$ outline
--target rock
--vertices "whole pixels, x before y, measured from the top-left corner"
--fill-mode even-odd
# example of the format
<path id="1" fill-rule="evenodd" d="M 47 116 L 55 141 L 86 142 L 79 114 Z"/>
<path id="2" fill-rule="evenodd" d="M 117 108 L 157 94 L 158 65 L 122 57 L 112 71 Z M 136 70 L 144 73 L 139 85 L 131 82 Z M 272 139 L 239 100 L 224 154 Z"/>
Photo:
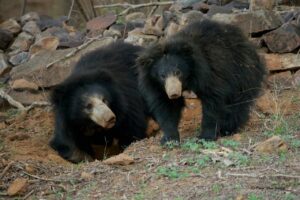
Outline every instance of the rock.
<path id="1" fill-rule="evenodd" d="M 11 42 L 12 42 L 14 38 L 12 33 L 10 31 L 2 29 L 0 29 L 0 49 L 2 50 L 6 50 Z"/>
<path id="2" fill-rule="evenodd" d="M 183 28 L 183 27 L 179 25 L 174 22 L 170 22 L 170 23 L 166 29 L 165 28 L 164 34 L 166 38 L 167 38 L 173 35 L 179 31 L 179 30 Z"/>
<path id="3" fill-rule="evenodd" d="M 7 62 L 7 59 L 5 55 L 6 54 L 0 53 L 0 77 L 9 71 L 10 71 L 11 67 Z"/>
<path id="4" fill-rule="evenodd" d="M 283 140 L 278 136 L 274 136 L 264 141 L 257 144 L 254 149 L 256 152 L 263 153 L 274 153 L 283 152 L 288 150 L 288 147 L 285 141 Z"/>
<path id="5" fill-rule="evenodd" d="M 201 0 L 180 0 L 176 1 L 177 5 L 178 3 L 182 9 L 185 8 L 191 7 L 194 5 L 192 4 L 198 3 L 203 1 Z"/>
<path id="6" fill-rule="evenodd" d="M 9 19 L 0 24 L 0 28 L 11 32 L 11 33 L 16 34 L 20 32 L 21 31 L 21 27 L 16 20 L 12 19 Z"/>
<path id="7" fill-rule="evenodd" d="M 14 180 L 10 185 L 7 191 L 7 193 L 9 196 L 13 196 L 21 194 L 25 192 L 27 187 L 28 183 L 27 179 L 22 178 L 18 178 Z"/>
<path id="8" fill-rule="evenodd" d="M 32 174 L 33 173 L 36 171 L 35 167 L 30 164 L 26 164 L 25 167 L 25 171 Z"/>
<path id="9" fill-rule="evenodd" d="M 56 50 L 59 44 L 59 40 L 58 38 L 53 36 L 48 36 L 50 37 L 46 37 L 42 38 L 33 44 L 30 49 L 30 53 L 31 57 L 32 57 L 37 54 L 43 51 L 47 50 L 52 51 Z"/>
<path id="10" fill-rule="evenodd" d="M 249 4 L 248 0 L 242 1 L 244 0 L 240 1 L 242 0 L 234 0 L 232 1 L 224 6 L 224 7 L 232 9 L 248 10 L 249 8 Z"/>
<path id="11" fill-rule="evenodd" d="M 265 10 L 263 9 L 269 10 L 273 10 L 273 9 L 275 6 L 276 0 L 251 0 L 250 3 L 250 10 L 254 11 L 255 10 Z"/>
<path id="12" fill-rule="evenodd" d="M 214 5 L 210 6 L 208 13 L 207 11 L 207 16 L 210 17 L 218 13 L 231 13 L 233 12 L 231 8 L 229 7 L 221 6 Z"/>
<path id="13" fill-rule="evenodd" d="M 298 70 L 293 76 L 293 85 L 296 87 L 300 87 L 300 70 Z"/>
<path id="14" fill-rule="evenodd" d="M 30 12 L 26 14 L 22 16 L 21 16 L 20 20 L 22 25 L 23 25 L 30 21 L 36 21 L 40 20 L 40 18 L 38 14 L 39 13 L 34 12 Z"/>
<path id="15" fill-rule="evenodd" d="M 93 174 L 86 172 L 82 172 L 80 177 L 82 178 L 80 179 L 83 179 L 87 181 L 91 180 L 94 176 L 93 175 Z"/>
<path id="16" fill-rule="evenodd" d="M 268 89 L 265 93 L 256 100 L 256 108 L 260 111 L 265 114 L 275 114 L 278 109 L 278 106 L 274 100 L 274 94 L 272 94 Z"/>
<path id="17" fill-rule="evenodd" d="M 147 35 L 163 36 L 163 17 L 159 15 L 155 15 L 147 19 L 144 27 L 142 32 Z"/>
<path id="18" fill-rule="evenodd" d="M 193 10 L 197 10 L 202 12 L 203 13 L 207 13 L 209 10 L 209 5 L 205 3 L 200 2 L 198 3 L 193 4 Z"/>
<path id="19" fill-rule="evenodd" d="M 29 105 L 30 105 L 34 102 L 40 102 L 45 101 L 43 102 L 49 101 L 49 91 L 46 90 L 39 92 L 36 91 L 32 92 L 28 90 L 10 90 L 6 92 L 14 99 L 26 106 Z"/>
<path id="20" fill-rule="evenodd" d="M 261 54 L 261 55 L 264 59 L 266 63 L 266 65 L 269 71 L 280 71 L 293 70 L 300 69 L 300 60 L 297 54 L 288 53 L 286 54 Z"/>
<path id="21" fill-rule="evenodd" d="M 263 47 L 263 38 L 262 37 L 258 37 L 256 38 L 249 38 L 249 41 L 258 49 Z"/>
<path id="22" fill-rule="evenodd" d="M 23 27 L 22 30 L 25 32 L 29 33 L 34 36 L 40 33 L 41 31 L 39 27 L 35 21 L 31 21 L 27 22 Z"/>
<path id="23" fill-rule="evenodd" d="M 36 55 L 31 59 L 27 62 L 19 66 L 13 68 L 10 73 L 11 77 L 11 81 L 23 78 L 38 85 L 40 87 L 51 87 L 59 83 L 65 79 L 70 73 L 74 65 L 79 59 L 83 55 L 95 49 L 106 45 L 114 41 L 112 38 L 104 38 L 101 40 L 96 40 L 86 47 L 79 51 L 73 56 L 67 59 L 63 59 L 65 55 L 71 53 L 76 49 L 72 48 L 67 49 L 52 51 L 46 51 Z M 57 62 L 47 69 L 47 64 L 58 60 L 61 59 L 61 60 Z"/>
<path id="24" fill-rule="evenodd" d="M 290 23 L 285 23 L 279 28 L 264 35 L 264 41 L 268 47 L 270 51 L 274 52 L 275 53 L 286 53 L 291 52 L 300 46 L 300 28 L 295 25 L 296 24 Z"/>
<path id="25" fill-rule="evenodd" d="M 200 11 L 189 11 L 191 12 L 184 13 L 180 18 L 179 24 L 183 26 L 185 26 L 193 22 L 197 21 L 201 21 L 206 18 L 204 16 Z"/>
<path id="26" fill-rule="evenodd" d="M 243 32 L 247 35 L 249 35 L 249 33 L 257 33 L 269 30 L 272 30 L 282 25 L 282 20 L 280 16 L 274 12 L 273 11 L 263 10 L 256 10 L 258 11 L 248 12 L 243 12 L 228 14 L 216 14 L 211 17 L 212 20 L 218 21 L 230 24 L 235 25 L 241 28 Z"/>
<path id="27" fill-rule="evenodd" d="M 26 79 L 20 79 L 13 81 L 11 84 L 11 88 L 15 90 L 31 90 L 36 91 L 38 90 L 38 86 L 35 83 L 27 81 Z"/>
<path id="28" fill-rule="evenodd" d="M 87 22 L 86 26 L 87 30 L 92 31 L 90 32 L 97 31 L 103 31 L 113 24 L 114 23 L 115 23 L 117 18 L 116 15 L 112 14 L 107 14 L 109 15 L 97 17 Z"/>
<path id="29" fill-rule="evenodd" d="M 63 17 L 58 19 L 54 19 L 51 17 L 46 15 L 42 15 L 41 17 L 40 15 L 40 18 L 37 22 L 38 25 L 41 31 L 43 31 L 49 28 L 55 27 L 59 27 L 62 28 L 63 26 L 63 22 L 66 21 Z"/>
<path id="30" fill-rule="evenodd" d="M 8 138 L 8 140 L 13 141 L 20 141 L 25 140 L 31 138 L 29 137 L 31 136 L 26 133 L 18 133 L 10 135 L 6 138 Z"/>
<path id="31" fill-rule="evenodd" d="M 134 163 L 134 159 L 131 157 L 123 153 L 118 155 L 117 155 L 109 158 L 103 161 L 104 164 L 111 165 L 129 165 L 133 163 Z"/>
<path id="32" fill-rule="evenodd" d="M 131 22 L 129 21 L 133 22 L 132 21 L 140 23 L 144 23 L 146 19 L 146 15 L 142 12 L 134 12 L 132 13 L 131 13 L 127 15 L 126 14 L 125 21 L 127 22 Z"/>
<path id="33" fill-rule="evenodd" d="M 282 87 L 283 88 L 291 87 L 293 84 L 293 79 L 292 75 L 290 71 L 283 71 L 285 72 L 276 73 L 269 76 L 267 80 L 268 80 L 268 84 L 272 86 L 272 87 L 276 87 L 279 91 Z"/>
<path id="34" fill-rule="evenodd" d="M 109 30 L 105 30 L 103 34 L 104 37 L 121 38 L 122 36 L 122 35 L 120 31 L 113 29 L 107 29 Z"/>
<path id="35" fill-rule="evenodd" d="M 21 32 L 17 37 L 13 43 L 10 48 L 12 50 L 22 51 L 26 51 L 29 50 L 30 47 L 34 40 L 34 37 L 32 35 L 25 32 Z"/>
<path id="36" fill-rule="evenodd" d="M 152 44 L 158 40 L 158 37 L 153 35 L 144 35 L 141 28 L 137 28 L 129 32 L 128 33 L 128 37 L 123 41 L 136 45 L 143 46 L 147 46 L 151 44 Z"/>
<path id="37" fill-rule="evenodd" d="M 27 60 L 28 62 L 29 57 L 29 53 L 27 52 L 21 52 L 17 54 L 10 57 L 9 62 L 13 65 L 15 66 L 26 62 Z"/>
<path id="38" fill-rule="evenodd" d="M 65 48 L 75 47 L 80 45 L 82 44 L 84 40 L 84 36 L 83 34 L 79 32 L 75 32 L 69 33 L 68 30 L 65 29 L 60 27 L 51 27 L 53 28 L 48 28 L 48 29 L 38 36 L 38 40 L 43 38 L 46 37 L 53 36 L 58 38 L 59 40 L 58 48 L 62 47 Z"/>

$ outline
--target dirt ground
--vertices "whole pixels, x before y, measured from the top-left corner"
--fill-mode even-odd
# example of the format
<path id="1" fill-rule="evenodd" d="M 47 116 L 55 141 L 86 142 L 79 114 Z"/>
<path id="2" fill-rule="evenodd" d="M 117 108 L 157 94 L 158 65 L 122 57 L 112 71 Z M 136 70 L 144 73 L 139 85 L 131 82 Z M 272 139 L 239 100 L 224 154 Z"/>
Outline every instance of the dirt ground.
<path id="1" fill-rule="evenodd" d="M 237 200 L 282 199 L 287 200 L 300 199 L 300 88 L 289 87 L 285 88 L 271 87 L 258 101 L 257 106 L 253 109 L 249 123 L 237 135 L 221 138 L 216 142 L 204 142 L 200 143 L 194 139 L 199 125 L 194 122 L 199 121 L 200 108 L 194 101 L 188 102 L 188 110 L 184 111 L 185 116 L 182 125 L 182 142 L 180 146 L 173 144 L 163 147 L 159 146 L 160 134 L 135 143 L 126 149 L 124 153 L 134 158 L 134 164 L 122 166 L 116 165 L 107 165 L 100 161 L 72 164 L 62 159 L 47 144 L 53 133 L 53 115 L 50 108 L 35 108 L 25 115 L 12 108 L 0 113 L 0 199 L 132 199 L 136 200 L 151 199 L 233 199 Z M 273 136 L 279 136 L 287 146 L 287 150 L 275 152 L 282 146 L 275 147 L 272 153 L 267 154 L 254 151 L 256 144 Z M 15 196 L 9 196 L 9 189 L 17 178 L 22 178 L 23 182 L 22 187 Z"/>

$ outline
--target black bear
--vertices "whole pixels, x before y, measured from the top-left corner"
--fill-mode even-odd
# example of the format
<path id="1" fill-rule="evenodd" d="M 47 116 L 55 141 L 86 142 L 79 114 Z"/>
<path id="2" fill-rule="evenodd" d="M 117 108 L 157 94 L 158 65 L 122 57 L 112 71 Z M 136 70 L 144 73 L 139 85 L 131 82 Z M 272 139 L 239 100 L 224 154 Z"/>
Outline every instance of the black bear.
<path id="1" fill-rule="evenodd" d="M 137 73 L 135 66 L 135 59 L 142 48 L 121 42 L 116 42 L 105 47 L 93 51 L 87 54 L 80 59 L 70 76 L 63 82 L 53 89 L 51 100 L 54 106 L 55 120 L 55 130 L 53 139 L 50 142 L 50 146 L 57 151 L 64 158 L 75 163 L 87 158 L 91 159 L 95 155 L 91 145 L 93 144 L 104 145 L 111 145 L 114 139 L 118 140 L 120 146 L 124 148 L 132 142 L 146 137 L 146 125 L 145 104 L 138 90 Z"/>
<path id="2" fill-rule="evenodd" d="M 201 130 L 200 139 L 215 140 L 218 135 L 227 135 L 235 132 L 246 123 L 249 117 L 249 113 L 250 107 L 257 96 L 259 95 L 266 70 L 264 64 L 260 59 L 254 47 L 249 43 L 240 30 L 236 27 L 207 20 L 192 23 L 176 34 L 165 41 L 152 45 L 142 52 L 137 60 L 137 64 L 139 69 L 139 87 L 142 94 L 148 105 L 150 111 L 160 126 L 164 134 L 161 142 L 164 143 L 172 140 L 179 141 L 178 125 L 181 115 L 181 111 L 184 105 L 184 101 L 182 95 L 182 91 L 187 90 L 194 91 L 201 100 L 203 109 L 203 118 L 201 126 Z"/>

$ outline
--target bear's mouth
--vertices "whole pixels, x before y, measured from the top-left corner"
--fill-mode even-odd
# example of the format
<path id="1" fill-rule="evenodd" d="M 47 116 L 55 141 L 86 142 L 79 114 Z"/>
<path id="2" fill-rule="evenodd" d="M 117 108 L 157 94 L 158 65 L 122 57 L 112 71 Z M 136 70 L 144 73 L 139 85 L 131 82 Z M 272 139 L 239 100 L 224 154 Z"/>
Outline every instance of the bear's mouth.
<path id="1" fill-rule="evenodd" d="M 90 119 L 100 126 L 105 129 L 108 129 L 113 128 L 116 122 L 116 117 L 115 115 L 109 107 L 104 103 L 102 99 L 93 97 L 89 99 L 92 105 L 91 112 L 90 110 L 89 115 Z"/>
<path id="2" fill-rule="evenodd" d="M 165 90 L 170 100 L 171 99 L 176 99 L 180 97 L 181 97 L 182 93 L 182 84 L 178 77 L 174 76 L 175 75 L 171 75 L 167 77 L 165 83 Z"/>

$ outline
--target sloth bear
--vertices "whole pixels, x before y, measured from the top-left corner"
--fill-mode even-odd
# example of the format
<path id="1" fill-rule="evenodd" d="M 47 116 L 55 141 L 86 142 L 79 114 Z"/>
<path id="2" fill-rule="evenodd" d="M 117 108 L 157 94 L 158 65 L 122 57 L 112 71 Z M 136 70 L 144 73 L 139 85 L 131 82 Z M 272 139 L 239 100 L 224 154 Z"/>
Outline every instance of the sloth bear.
<path id="1" fill-rule="evenodd" d="M 121 42 L 117 42 L 105 47 L 93 51 L 82 57 L 76 65 L 70 76 L 63 82 L 53 89 L 51 100 L 54 106 L 55 120 L 55 130 L 53 139 L 50 142 L 50 146 L 60 154 L 64 158 L 72 162 L 76 163 L 88 158 L 89 159 L 93 158 L 95 154 L 92 148 L 91 144 L 106 145 L 111 145 L 116 138 L 123 149 L 132 142 L 146 137 L 146 125 L 145 104 L 138 90 L 137 73 L 135 66 L 135 59 L 142 48 Z"/>
<path id="2" fill-rule="evenodd" d="M 161 144 L 174 140 L 179 142 L 178 124 L 181 116 L 181 111 L 184 105 L 184 101 L 182 95 L 182 91 L 189 90 L 195 92 L 202 101 L 203 117 L 199 139 L 216 140 L 218 135 L 222 136 L 231 134 L 246 123 L 249 117 L 249 113 L 250 107 L 255 99 L 259 94 L 266 71 L 264 64 L 260 59 L 254 47 L 249 43 L 237 27 L 206 20 L 205 21 L 192 23 L 176 34 L 165 41 L 153 45 L 144 50 L 139 56 L 137 60 L 137 64 L 139 73 L 139 85 L 140 91 L 148 105 L 148 108 L 160 126 L 164 134 Z"/>

